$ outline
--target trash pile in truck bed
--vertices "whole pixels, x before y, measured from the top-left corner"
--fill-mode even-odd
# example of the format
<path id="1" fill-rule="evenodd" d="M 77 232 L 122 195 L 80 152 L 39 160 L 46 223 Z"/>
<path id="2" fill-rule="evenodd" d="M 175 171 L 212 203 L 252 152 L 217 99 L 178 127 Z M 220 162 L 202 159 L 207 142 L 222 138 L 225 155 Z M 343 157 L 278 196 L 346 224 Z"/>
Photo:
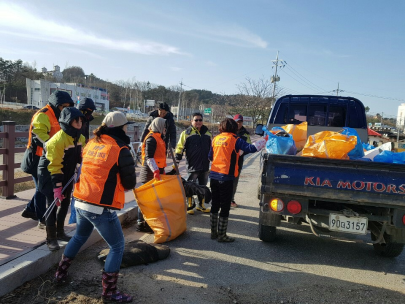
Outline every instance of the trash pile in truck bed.
<path id="1" fill-rule="evenodd" d="M 307 121 L 297 125 L 289 124 L 282 127 L 274 127 L 269 131 L 264 125 L 263 130 L 266 134 L 266 149 L 268 153 L 275 154 L 295 155 L 307 157 L 338 159 L 346 159 L 364 161 L 405 164 L 405 152 L 396 153 L 391 151 L 391 142 L 375 147 L 367 143 L 362 143 L 356 129 L 345 127 L 340 132 L 328 131 L 322 131 L 313 135 L 307 136 Z"/>

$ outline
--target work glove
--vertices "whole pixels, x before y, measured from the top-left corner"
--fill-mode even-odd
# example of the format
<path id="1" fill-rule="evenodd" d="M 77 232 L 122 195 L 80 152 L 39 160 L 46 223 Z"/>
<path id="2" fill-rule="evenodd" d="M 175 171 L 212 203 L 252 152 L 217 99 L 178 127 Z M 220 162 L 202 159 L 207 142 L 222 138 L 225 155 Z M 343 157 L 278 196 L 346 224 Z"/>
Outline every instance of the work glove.
<path id="1" fill-rule="evenodd" d="M 256 147 L 257 151 L 258 151 L 262 150 L 265 146 L 266 144 L 266 140 L 263 138 L 262 138 L 258 140 L 254 143 L 252 144 Z"/>
<path id="2" fill-rule="evenodd" d="M 180 162 L 182 160 L 182 156 L 184 155 L 180 154 L 176 154 L 175 156 L 176 162 Z"/>
<path id="3" fill-rule="evenodd" d="M 56 206 L 60 206 L 61 204 L 61 200 L 62 202 L 65 197 L 62 193 L 62 186 L 59 186 L 61 187 L 53 188 L 54 195 L 54 199 L 56 199 Z"/>
<path id="4" fill-rule="evenodd" d="M 160 173 L 159 169 L 153 172 L 154 176 L 154 177 L 156 180 L 160 180 L 161 178 L 160 177 Z"/>

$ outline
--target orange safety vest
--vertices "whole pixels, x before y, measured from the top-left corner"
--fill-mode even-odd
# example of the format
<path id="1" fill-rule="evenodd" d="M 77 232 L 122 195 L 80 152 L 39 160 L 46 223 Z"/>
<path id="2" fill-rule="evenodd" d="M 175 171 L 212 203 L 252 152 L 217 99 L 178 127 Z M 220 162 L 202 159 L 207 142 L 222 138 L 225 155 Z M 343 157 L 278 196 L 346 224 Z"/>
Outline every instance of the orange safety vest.
<path id="1" fill-rule="evenodd" d="M 101 202 L 106 185 L 107 180 L 112 167 L 118 163 L 119 156 L 121 149 L 127 148 L 126 146 L 120 147 L 112 137 L 105 135 L 101 135 L 101 139 L 98 143 L 95 139 L 90 140 L 83 150 L 83 155 L 82 168 L 79 181 L 76 183 L 73 195 L 77 198 L 86 202 L 97 205 L 113 209 L 123 209 L 125 201 L 125 190 L 121 183 L 121 177 L 117 171 L 117 180 L 112 201 L 105 202 Z"/>
<path id="2" fill-rule="evenodd" d="M 142 165 L 144 165 L 145 161 L 146 153 L 145 155 L 146 145 L 146 141 L 150 136 L 154 137 L 157 143 L 157 147 L 154 156 L 157 166 L 161 169 L 166 167 L 166 147 L 165 143 L 161 137 L 161 134 L 157 132 L 153 132 L 151 130 L 145 138 L 142 147 Z"/>
<path id="3" fill-rule="evenodd" d="M 214 138 L 212 142 L 213 152 L 213 161 L 211 167 L 211 171 L 216 172 L 221 174 L 238 176 L 238 167 L 239 153 L 236 152 L 235 147 L 236 142 L 238 137 L 232 133 L 221 133 Z"/>
<path id="4" fill-rule="evenodd" d="M 61 129 L 58 121 L 51 106 L 48 104 L 40 110 L 35 114 L 34 115 L 31 121 L 29 132 L 29 135 L 27 149 L 31 147 L 32 145 L 32 136 L 33 122 L 37 115 L 41 113 L 43 113 L 47 115 L 51 125 L 51 129 L 48 133 L 50 139 L 53 135 L 54 135 Z M 43 147 L 37 146 L 35 153 L 35 155 L 40 156 L 42 156 L 43 151 Z M 46 111 L 42 111 L 46 109 L 48 110 Z"/>

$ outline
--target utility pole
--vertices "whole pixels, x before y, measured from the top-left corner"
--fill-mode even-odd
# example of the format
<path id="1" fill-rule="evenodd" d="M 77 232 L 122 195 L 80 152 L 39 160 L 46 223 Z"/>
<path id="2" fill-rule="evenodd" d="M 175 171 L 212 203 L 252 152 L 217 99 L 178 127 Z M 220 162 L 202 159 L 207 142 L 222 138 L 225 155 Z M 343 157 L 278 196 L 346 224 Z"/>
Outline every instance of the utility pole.
<path id="1" fill-rule="evenodd" d="M 339 81 L 338 84 L 337 90 L 333 90 L 333 92 L 336 92 L 336 96 L 339 96 L 339 92 L 344 92 L 344 90 L 340 90 L 339 87 Z"/>
<path id="2" fill-rule="evenodd" d="M 180 84 L 181 88 L 180 89 L 179 97 L 178 106 L 177 121 L 177 122 L 179 121 L 180 111 L 180 103 L 182 91 L 182 88 L 183 84 L 181 80 Z"/>
<path id="3" fill-rule="evenodd" d="M 283 68 L 287 63 L 279 58 L 279 51 L 277 51 L 277 55 L 276 60 L 272 60 L 273 64 L 273 67 L 271 68 L 275 67 L 275 72 L 271 79 L 271 83 L 273 83 L 272 103 L 272 107 L 275 101 L 276 84 L 279 80 L 280 82 L 280 78 L 277 74 L 278 67 Z"/>
<path id="4" fill-rule="evenodd" d="M 401 123 L 402 117 L 402 112 L 400 113 L 399 122 L 397 120 L 397 149 L 399 149 L 399 135 Z"/>

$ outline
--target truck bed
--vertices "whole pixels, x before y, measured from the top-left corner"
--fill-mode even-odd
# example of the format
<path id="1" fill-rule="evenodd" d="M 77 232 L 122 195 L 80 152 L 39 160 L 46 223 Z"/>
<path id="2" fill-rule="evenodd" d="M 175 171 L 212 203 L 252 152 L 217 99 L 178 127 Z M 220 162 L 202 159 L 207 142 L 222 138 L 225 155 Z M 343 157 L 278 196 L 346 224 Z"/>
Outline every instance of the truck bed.
<path id="1" fill-rule="evenodd" d="M 362 205 L 369 205 L 389 207 L 405 207 L 405 165 L 346 160 L 324 159 L 297 156 L 279 155 L 264 153 L 263 158 L 261 184 L 260 193 L 265 194 L 278 194 L 307 197 L 311 199 L 324 200 L 341 202 L 346 201 Z"/>

